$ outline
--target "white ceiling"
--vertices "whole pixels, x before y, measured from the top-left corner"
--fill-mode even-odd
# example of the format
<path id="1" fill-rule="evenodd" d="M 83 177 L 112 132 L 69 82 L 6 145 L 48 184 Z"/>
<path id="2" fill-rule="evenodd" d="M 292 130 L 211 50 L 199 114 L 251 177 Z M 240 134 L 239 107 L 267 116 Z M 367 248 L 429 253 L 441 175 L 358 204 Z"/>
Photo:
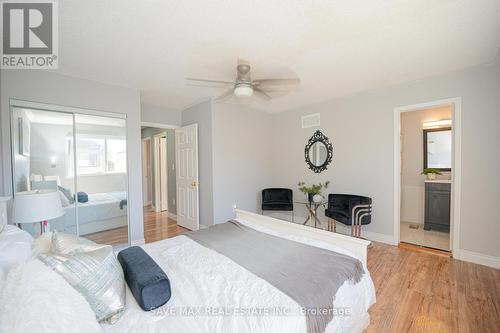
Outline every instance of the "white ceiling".
<path id="1" fill-rule="evenodd" d="M 377 1 L 355 0 L 331 1 L 264 0 L 218 0 L 66 0 L 59 1 L 60 73 L 142 90 L 142 103 L 179 109 L 208 97 L 214 97 L 222 93 L 224 89 L 186 86 L 185 78 L 190 76 L 226 80 L 234 79 L 237 57 L 251 61 L 254 79 L 270 77 L 300 77 L 302 81 L 298 90 L 268 102 L 258 102 L 254 99 L 242 101 L 257 108 L 275 112 L 314 103 L 355 92 L 422 78 L 492 61 L 500 46 L 500 0 L 381 0 Z"/>

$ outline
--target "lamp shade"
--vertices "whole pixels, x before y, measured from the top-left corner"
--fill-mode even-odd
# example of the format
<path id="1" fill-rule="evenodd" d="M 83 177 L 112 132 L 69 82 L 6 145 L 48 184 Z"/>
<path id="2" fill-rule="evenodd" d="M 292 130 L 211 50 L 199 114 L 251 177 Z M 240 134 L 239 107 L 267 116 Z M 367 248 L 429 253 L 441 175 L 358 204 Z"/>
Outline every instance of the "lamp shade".
<path id="1" fill-rule="evenodd" d="M 38 190 L 33 191 L 17 192 L 14 197 L 13 212 L 13 219 L 14 223 L 33 223 L 53 219 L 61 216 L 64 214 L 58 191 Z"/>

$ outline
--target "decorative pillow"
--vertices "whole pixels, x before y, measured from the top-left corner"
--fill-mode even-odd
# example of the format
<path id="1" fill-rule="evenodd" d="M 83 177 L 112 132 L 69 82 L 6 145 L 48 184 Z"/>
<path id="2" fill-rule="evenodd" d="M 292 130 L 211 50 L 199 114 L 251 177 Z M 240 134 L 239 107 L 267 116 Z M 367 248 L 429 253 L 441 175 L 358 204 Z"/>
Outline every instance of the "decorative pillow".
<path id="1" fill-rule="evenodd" d="M 64 193 L 60 190 L 58 190 L 58 191 L 60 198 L 62 207 L 67 207 L 70 203 L 68 199 Z"/>
<path id="2" fill-rule="evenodd" d="M 59 252 L 63 254 L 68 254 L 74 251 L 81 251 L 85 250 L 85 246 L 90 245 L 97 245 L 90 240 L 83 238 L 77 237 L 76 235 L 68 234 L 61 233 L 54 230 L 54 232 L 47 232 L 34 239 L 31 249 L 31 256 L 34 260 L 41 254 L 47 254 L 51 252 Z"/>
<path id="3" fill-rule="evenodd" d="M 72 204 L 76 201 L 75 200 L 72 194 L 70 189 L 64 188 L 60 186 L 58 186 L 58 190 L 61 191 L 68 200 L 70 204 Z"/>
<path id="4" fill-rule="evenodd" d="M 96 244 L 86 246 L 84 251 L 74 251 L 70 254 L 54 253 L 42 254 L 39 256 L 40 260 L 57 272 L 74 288 L 82 295 L 83 295 L 93 310 L 98 321 L 105 321 L 112 324 L 118 320 L 122 314 L 125 308 L 125 283 L 122 269 L 116 258 L 112 247 L 108 245 L 100 245 Z"/>
<path id="5" fill-rule="evenodd" d="M 93 246 L 98 244 L 90 240 L 71 234 L 61 233 L 55 230 L 52 234 L 51 241 L 50 252 L 58 254 L 63 254 L 68 255 L 76 252 L 80 252 L 88 250 L 92 250 L 96 247 L 89 247 L 89 245 Z M 103 245 L 97 245 L 100 247 Z"/>
<path id="6" fill-rule="evenodd" d="M 95 315 L 86 300 L 60 276 L 38 260 L 31 260 L 9 271 L 5 280 L 1 282 L 0 295 L 0 332 L 47 333 L 64 333 L 68 332 L 77 333 L 102 333 L 102 329 L 96 320 Z"/>

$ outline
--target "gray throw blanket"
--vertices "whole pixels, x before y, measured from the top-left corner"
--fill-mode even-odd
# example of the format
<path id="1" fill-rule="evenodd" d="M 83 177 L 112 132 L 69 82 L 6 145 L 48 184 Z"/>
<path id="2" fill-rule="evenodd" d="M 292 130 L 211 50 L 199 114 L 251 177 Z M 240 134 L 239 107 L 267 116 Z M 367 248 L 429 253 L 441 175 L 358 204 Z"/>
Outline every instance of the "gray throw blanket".
<path id="1" fill-rule="evenodd" d="M 361 262 L 354 258 L 331 251 L 295 242 L 254 230 L 236 221 L 229 221 L 222 224 L 215 225 L 209 228 L 184 234 L 198 243 L 227 257 L 254 274 L 263 279 L 296 301 L 305 311 L 308 333 L 323 332 L 333 317 L 332 311 L 334 298 L 340 286 L 348 279 L 354 283 L 359 282 L 364 272 Z"/>

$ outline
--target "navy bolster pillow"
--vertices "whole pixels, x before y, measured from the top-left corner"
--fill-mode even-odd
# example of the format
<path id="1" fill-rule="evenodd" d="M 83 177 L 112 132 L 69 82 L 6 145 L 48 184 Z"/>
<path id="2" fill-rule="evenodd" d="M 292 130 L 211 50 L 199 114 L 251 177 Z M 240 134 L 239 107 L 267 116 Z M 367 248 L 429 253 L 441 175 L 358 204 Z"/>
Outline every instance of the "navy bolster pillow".
<path id="1" fill-rule="evenodd" d="M 165 304 L 170 299 L 171 295 L 170 283 L 168 278 L 164 271 L 157 264 L 141 247 L 134 246 L 120 251 L 117 258 L 123 269 L 125 279 L 134 297 L 143 310 L 148 311 L 152 310 Z"/>
<path id="2" fill-rule="evenodd" d="M 83 203 L 89 202 L 88 201 L 88 194 L 84 192 L 78 192 L 77 194 L 77 198 L 78 202 Z"/>

